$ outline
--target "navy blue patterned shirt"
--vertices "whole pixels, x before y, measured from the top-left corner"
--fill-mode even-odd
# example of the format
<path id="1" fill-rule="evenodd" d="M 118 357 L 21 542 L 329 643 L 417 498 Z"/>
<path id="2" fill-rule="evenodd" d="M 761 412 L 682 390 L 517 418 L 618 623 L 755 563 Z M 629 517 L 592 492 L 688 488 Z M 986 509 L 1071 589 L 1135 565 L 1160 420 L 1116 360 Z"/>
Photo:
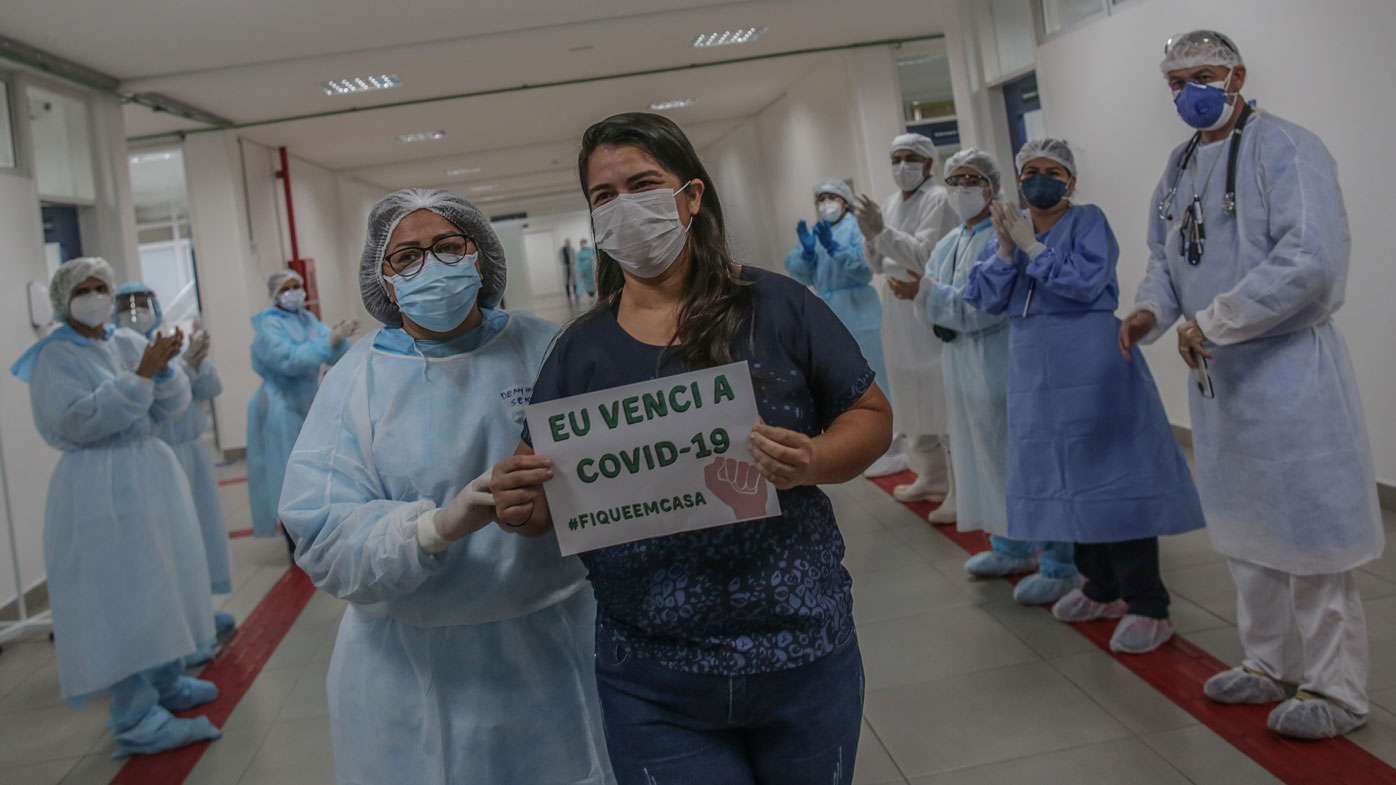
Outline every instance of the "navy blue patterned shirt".
<path id="1" fill-rule="evenodd" d="M 580 554 L 596 593 L 599 627 L 636 657 L 685 672 L 737 675 L 775 671 L 808 664 L 831 652 L 853 632 L 851 580 L 841 563 L 845 548 L 827 496 L 813 486 L 778 492 L 783 516 L 655 538 Z M 785 276 L 747 267 L 741 275 L 753 284 L 754 316 L 741 330 L 733 360 L 750 362 L 759 412 L 766 423 L 816 436 L 872 386 L 873 374 L 851 335 L 829 308 L 809 290 Z M 567 328 L 542 366 L 531 400 L 538 403 L 681 373 L 687 370 L 659 347 L 641 343 L 624 331 L 612 312 L 587 315 Z"/>

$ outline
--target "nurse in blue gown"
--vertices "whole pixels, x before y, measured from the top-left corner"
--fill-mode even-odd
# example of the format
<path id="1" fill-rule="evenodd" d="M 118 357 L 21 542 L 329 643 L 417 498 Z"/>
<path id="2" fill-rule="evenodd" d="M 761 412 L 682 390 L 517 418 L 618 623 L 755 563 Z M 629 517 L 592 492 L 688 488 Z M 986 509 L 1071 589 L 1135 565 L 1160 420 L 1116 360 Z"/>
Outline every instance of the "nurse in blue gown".
<path id="1" fill-rule="evenodd" d="M 110 729 L 118 745 L 113 757 L 157 752 L 220 736 L 206 717 L 178 718 L 172 715 L 215 699 L 219 692 L 212 683 L 182 676 L 184 659 L 214 637 L 209 575 L 193 498 L 175 455 L 156 433 L 164 423 L 181 417 L 190 400 L 188 379 L 170 367 L 183 341 L 178 333 L 149 342 L 141 334 L 110 325 L 114 301 L 113 268 L 102 258 L 86 257 L 62 263 L 49 286 L 53 312 L 63 324 L 27 351 L 10 370 L 29 384 L 35 424 L 44 441 L 62 453 L 50 480 L 44 524 L 44 558 L 62 694 L 73 707 L 102 692 L 109 693 Z"/>
<path id="2" fill-rule="evenodd" d="M 1197 493 L 1146 363 L 1136 350 L 1128 363 L 1117 347 L 1118 246 L 1103 212 L 1094 205 L 1076 205 L 1068 199 L 1075 186 L 1075 159 L 1064 140 L 1048 139 L 1029 142 L 1016 157 L 1020 188 L 1030 207 L 1026 216 L 1007 203 L 992 206 L 995 231 L 970 277 L 964 300 L 988 313 L 1007 313 L 1010 323 L 1008 398 L 1008 535 L 1016 539 L 1076 542 L 1075 561 L 1088 583 L 1066 595 L 1052 607 L 1060 620 L 1121 619 L 1111 640 L 1112 650 L 1129 653 L 1149 652 L 1170 639 L 1174 628 L 1168 618 L 1169 596 L 1159 573 L 1157 536 L 1192 531 L 1205 525 Z"/>
<path id="3" fill-rule="evenodd" d="M 326 377 L 291 457 L 280 515 L 296 546 L 296 560 L 318 587 L 350 602 L 339 630 L 328 677 L 331 734 L 340 785 L 403 783 L 418 785 L 537 785 L 543 783 L 602 785 L 611 781 L 593 672 L 595 604 L 579 559 L 561 557 L 555 535 L 531 539 L 505 533 L 495 524 L 488 470 L 514 452 L 534 380 L 558 326 L 524 313 L 497 310 L 507 275 L 503 249 L 488 220 L 473 204 L 451 192 L 409 188 L 384 197 L 371 212 L 359 274 L 364 306 L 385 325 L 358 342 Z"/>
<path id="4" fill-rule="evenodd" d="M 287 461 L 318 388 L 321 365 L 333 365 L 349 349 L 348 337 L 358 325 L 351 320 L 342 320 L 332 330 L 305 307 L 306 296 L 301 275 L 291 270 L 281 270 L 269 277 L 268 292 L 274 304 L 251 319 L 256 333 L 251 349 L 253 369 L 264 381 L 249 403 L 247 421 L 247 472 L 254 536 L 265 537 L 275 536 L 277 525 L 276 509 L 282 489 Z"/>
<path id="5" fill-rule="evenodd" d="M 864 237 L 849 207 L 854 201 L 853 191 L 842 179 L 830 178 L 815 187 L 816 206 L 820 219 L 811 230 L 803 219 L 797 223 L 797 245 L 786 257 L 785 266 L 790 277 L 814 289 L 851 333 L 869 365 L 873 369 L 877 383 L 889 395 L 881 333 L 882 307 L 876 290 L 870 285 L 873 275 L 864 258 Z"/>

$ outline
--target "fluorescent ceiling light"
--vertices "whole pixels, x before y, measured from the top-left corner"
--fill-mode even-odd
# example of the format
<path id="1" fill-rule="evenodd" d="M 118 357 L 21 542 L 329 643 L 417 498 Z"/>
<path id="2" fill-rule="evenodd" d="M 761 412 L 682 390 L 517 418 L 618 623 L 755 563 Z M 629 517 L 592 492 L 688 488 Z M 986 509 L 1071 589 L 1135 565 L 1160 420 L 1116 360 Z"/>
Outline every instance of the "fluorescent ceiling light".
<path id="1" fill-rule="evenodd" d="M 735 30 L 724 30 L 719 33 L 703 33 L 693 36 L 692 46 L 699 49 L 710 46 L 731 46 L 735 44 L 748 44 L 766 34 L 767 27 L 740 27 Z"/>
<path id="2" fill-rule="evenodd" d="M 930 53 L 911 55 L 897 58 L 896 62 L 899 67 L 906 67 L 923 64 L 931 61 L 935 58 Z"/>
<path id="3" fill-rule="evenodd" d="M 482 169 L 479 166 L 475 167 L 450 169 L 445 171 L 445 176 L 454 177 L 479 173 Z"/>
<path id="4" fill-rule="evenodd" d="M 418 132 L 398 135 L 395 139 L 399 142 L 407 143 L 434 140 L 439 140 L 445 138 L 448 133 L 444 130 L 437 130 L 429 132 Z"/>
<path id="5" fill-rule="evenodd" d="M 685 98 L 658 102 L 650 104 L 649 109 L 656 112 L 688 107 L 696 104 L 696 98 Z"/>
<path id="6" fill-rule="evenodd" d="M 358 93 L 395 88 L 401 86 L 401 81 L 395 74 L 380 74 L 375 75 L 342 79 L 334 79 L 317 84 L 328 95 L 340 95 Z"/>
<path id="7" fill-rule="evenodd" d="M 482 192 L 493 191 L 497 186 L 494 184 L 488 184 L 486 185 L 481 185 L 475 186 L 470 189 L 473 192 Z"/>
<path id="8" fill-rule="evenodd" d="M 138 164 L 159 161 L 170 160 L 174 157 L 174 153 L 170 151 L 165 152 L 143 153 L 129 156 L 129 164 Z"/>

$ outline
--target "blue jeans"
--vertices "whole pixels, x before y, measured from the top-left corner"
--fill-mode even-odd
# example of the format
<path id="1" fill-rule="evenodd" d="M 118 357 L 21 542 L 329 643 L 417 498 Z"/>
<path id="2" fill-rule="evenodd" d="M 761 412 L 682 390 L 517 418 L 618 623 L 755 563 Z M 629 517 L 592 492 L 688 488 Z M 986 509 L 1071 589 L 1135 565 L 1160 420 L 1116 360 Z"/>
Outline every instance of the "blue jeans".
<path id="1" fill-rule="evenodd" d="M 768 673 L 733 677 L 682 672 L 632 658 L 626 647 L 598 629 L 596 671 L 609 755 L 619 785 L 851 785 L 862 719 L 864 676 L 860 652 L 854 634 L 830 654 L 806 666 Z"/>
<path id="2" fill-rule="evenodd" d="M 1069 542 L 1016 540 L 992 534 L 990 540 L 992 551 L 1014 558 L 1037 559 L 1041 576 L 1051 579 L 1061 579 L 1072 578 L 1079 574 L 1074 557 L 1074 544 Z"/>

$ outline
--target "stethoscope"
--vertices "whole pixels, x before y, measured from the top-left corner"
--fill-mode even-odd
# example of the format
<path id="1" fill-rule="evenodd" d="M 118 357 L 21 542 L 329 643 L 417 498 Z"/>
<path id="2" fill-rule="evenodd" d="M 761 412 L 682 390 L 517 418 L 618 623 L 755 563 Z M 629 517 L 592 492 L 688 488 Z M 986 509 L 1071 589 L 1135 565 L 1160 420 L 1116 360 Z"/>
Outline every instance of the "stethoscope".
<path id="1" fill-rule="evenodd" d="M 1206 236 L 1201 196 L 1194 193 L 1180 229 L 1180 253 L 1193 267 L 1200 263 L 1205 245 Z M 1240 117 L 1230 139 L 1226 177 L 1226 188 L 1221 205 L 1222 213 L 1228 217 L 1236 217 L 1236 167 L 1239 156 L 1242 131 L 1253 111 L 1250 104 L 1243 104 Z M 1182 178 L 1201 142 L 1202 132 L 1198 131 L 1191 138 L 1178 164 L 1170 187 L 1158 205 L 1158 213 L 1161 219 L 1170 223 L 1175 220 L 1172 208 Z"/>

